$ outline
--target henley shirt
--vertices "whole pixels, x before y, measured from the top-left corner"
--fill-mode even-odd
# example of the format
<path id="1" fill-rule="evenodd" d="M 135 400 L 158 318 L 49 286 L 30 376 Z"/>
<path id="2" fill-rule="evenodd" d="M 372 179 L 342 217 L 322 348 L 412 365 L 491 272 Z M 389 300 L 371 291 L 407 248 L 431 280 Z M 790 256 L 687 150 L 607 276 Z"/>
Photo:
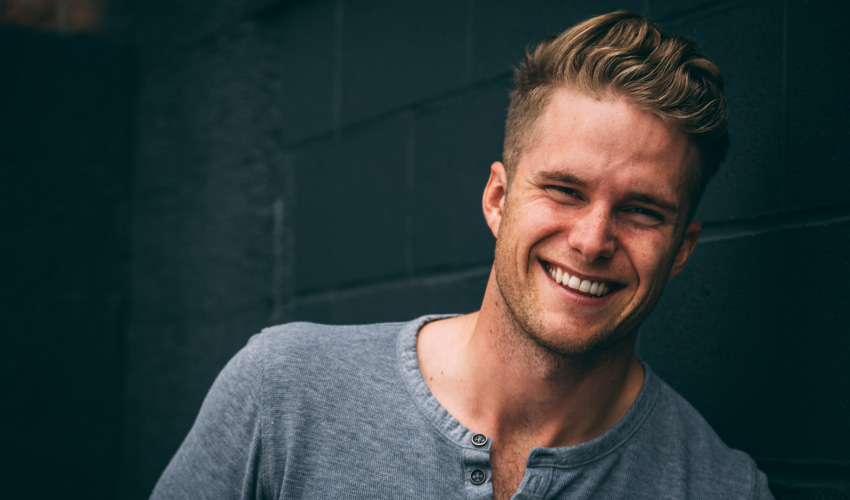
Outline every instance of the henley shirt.
<path id="1" fill-rule="evenodd" d="M 351 326 L 329 326 L 298 322 L 265 329 L 257 335 L 227 364 L 213 385 L 190 432 L 157 483 L 151 498 L 273 499 L 492 499 L 490 438 L 463 426 L 433 397 L 420 372 L 416 350 L 417 332 L 426 322 L 446 316 L 426 316 L 410 322 Z M 727 448 L 697 411 L 645 365 L 645 379 L 640 393 L 623 419 L 600 437 L 572 447 L 531 449 L 525 475 L 513 499 L 627 499 L 644 500 L 772 499 L 765 476 L 745 453 Z"/>

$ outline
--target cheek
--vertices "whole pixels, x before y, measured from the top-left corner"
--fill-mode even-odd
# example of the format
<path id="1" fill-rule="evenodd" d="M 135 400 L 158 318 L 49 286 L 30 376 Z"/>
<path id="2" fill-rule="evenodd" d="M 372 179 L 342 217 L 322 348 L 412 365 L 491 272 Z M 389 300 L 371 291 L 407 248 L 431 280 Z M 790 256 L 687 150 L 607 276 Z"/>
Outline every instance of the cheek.
<path id="1" fill-rule="evenodd" d="M 527 214 L 527 223 L 529 231 L 541 236 L 548 236 L 554 234 L 568 232 L 573 225 L 574 221 L 578 215 L 573 207 L 559 205 L 553 202 L 541 201 L 533 205 Z"/>
<path id="2" fill-rule="evenodd" d="M 566 227 L 564 214 L 543 203 L 530 203 L 523 205 L 523 210 L 506 212 L 502 222 L 501 230 L 506 231 L 507 235 L 521 245 L 533 245 L 553 234 L 563 231 Z"/>
<path id="3" fill-rule="evenodd" d="M 668 245 L 661 241 L 647 240 L 633 246 L 630 253 L 632 262 L 644 282 L 650 283 L 655 282 L 665 284 L 673 261 L 672 258 L 674 254 Z"/>

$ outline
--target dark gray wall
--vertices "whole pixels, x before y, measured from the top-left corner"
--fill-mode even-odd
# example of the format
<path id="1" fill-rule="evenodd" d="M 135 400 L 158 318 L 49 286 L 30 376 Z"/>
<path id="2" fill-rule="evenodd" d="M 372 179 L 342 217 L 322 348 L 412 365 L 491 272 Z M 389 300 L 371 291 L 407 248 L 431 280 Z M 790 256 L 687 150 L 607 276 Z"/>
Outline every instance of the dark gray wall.
<path id="1" fill-rule="evenodd" d="M 0 241 L 0 286 L 3 396 L 0 405 L 0 498 L 38 498 L 59 494 L 72 498 L 115 499 L 123 370 L 123 346 L 129 290 L 130 206 L 132 166 L 133 65 L 131 48 L 125 43 L 100 37 L 37 31 L 0 25 Z"/>
<path id="2" fill-rule="evenodd" d="M 478 308 L 492 257 L 493 242 L 480 213 L 480 196 L 492 161 L 499 159 L 511 69 L 526 45 L 586 17 L 622 7 L 641 12 L 671 31 L 694 37 L 726 73 L 732 146 L 728 160 L 707 193 L 697 218 L 704 220 L 704 238 L 686 271 L 673 282 L 642 333 L 638 351 L 662 376 L 695 404 L 727 442 L 757 457 L 779 499 L 850 499 L 849 352 L 845 283 L 850 273 L 850 208 L 848 155 L 843 147 L 850 108 L 842 86 L 848 75 L 847 2 L 758 1 L 690 2 L 639 0 L 617 2 L 467 1 L 400 2 L 394 1 L 159 0 L 134 3 L 135 77 L 116 55 L 103 67 L 90 62 L 103 48 L 44 50 L 48 69 L 10 64 L 18 94 L 32 81 L 77 82 L 87 115 L 47 113 L 35 101 L 0 119 L 16 140 L 2 145 L 1 153 L 20 180 L 3 184 L 3 202 L 23 216 L 12 229 L 21 237 L 3 247 L 13 286 L 2 288 L 15 334 L 3 339 L 24 354 L 4 368 L 12 379 L 27 381 L 12 393 L 19 409 L 4 416 L 10 440 L 25 458 L 9 477 L 35 478 L 44 446 L 66 467 L 71 490 L 144 499 L 190 426 L 209 385 L 228 358 L 264 325 L 298 319 L 339 323 L 399 320 L 430 312 L 466 312 Z M 19 122 L 61 146 L 69 134 L 90 134 L 88 145 L 105 159 L 59 152 L 50 157 L 32 156 Z M 35 287 L 31 278 L 49 267 L 67 270 Z M 114 102 L 125 103 L 135 85 L 135 107 L 114 117 Z M 74 417 L 48 433 L 59 406 Z M 132 178 L 124 157 L 130 151 L 128 129 L 134 141 Z M 89 62 L 66 71 L 68 53 Z M 59 179 L 45 193 L 42 178 Z M 61 446 L 45 446 L 59 435 Z"/>

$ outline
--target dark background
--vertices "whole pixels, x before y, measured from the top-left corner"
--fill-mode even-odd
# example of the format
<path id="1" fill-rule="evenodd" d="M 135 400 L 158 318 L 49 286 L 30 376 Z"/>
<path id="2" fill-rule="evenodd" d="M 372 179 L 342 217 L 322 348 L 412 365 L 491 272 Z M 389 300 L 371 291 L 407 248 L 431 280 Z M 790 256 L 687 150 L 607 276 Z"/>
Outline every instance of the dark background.
<path id="1" fill-rule="evenodd" d="M 511 69 L 526 44 L 562 30 L 583 18 L 621 7 L 641 12 L 671 31 L 694 37 L 726 74 L 732 149 L 699 210 L 705 236 L 685 272 L 673 282 L 643 331 L 638 350 L 651 366 L 700 409 L 726 442 L 755 456 L 779 499 L 850 499 L 850 313 L 846 304 L 850 269 L 850 217 L 847 79 L 850 67 L 847 2 L 638 0 L 614 2 L 325 0 L 298 2 L 266 0 L 7 0 L 0 3 L 0 172 L 3 389 L 0 476 L 4 498 L 144 499 L 181 441 L 216 373 L 250 336 L 269 324 L 299 319 L 338 323 L 404 320 L 428 312 L 469 312 L 479 306 L 492 257 L 493 241 L 480 212 L 480 197 L 492 161 L 499 159 Z"/>

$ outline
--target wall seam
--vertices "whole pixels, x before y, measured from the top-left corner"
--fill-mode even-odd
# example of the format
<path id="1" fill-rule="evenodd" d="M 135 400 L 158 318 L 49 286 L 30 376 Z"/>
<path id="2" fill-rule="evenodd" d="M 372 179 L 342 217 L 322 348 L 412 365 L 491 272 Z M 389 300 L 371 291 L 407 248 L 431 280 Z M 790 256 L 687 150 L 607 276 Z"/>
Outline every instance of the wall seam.
<path id="1" fill-rule="evenodd" d="M 788 28 L 789 24 L 789 2 L 786 0 L 783 2 L 782 67 L 781 83 L 782 107 L 781 112 L 783 141 L 782 139 L 782 155 L 783 167 L 780 173 L 780 180 L 783 187 L 782 208 L 788 210 L 788 169 L 790 168 L 789 161 L 788 141 L 789 135 L 788 110 L 788 42 L 789 32 Z"/>
<path id="2" fill-rule="evenodd" d="M 758 235 L 780 231 L 823 226 L 850 221 L 850 205 L 840 205 L 766 215 L 754 218 L 704 224 L 703 233 L 700 242 L 705 243 Z"/>
<path id="3" fill-rule="evenodd" d="M 360 130 L 368 129 L 384 122 L 394 120 L 409 112 L 417 113 L 453 99 L 460 98 L 471 95 L 480 90 L 485 90 L 510 82 L 511 72 L 507 71 L 497 76 L 474 83 L 467 87 L 456 89 L 432 96 L 426 99 L 388 110 L 382 113 L 364 118 L 347 125 L 341 125 L 330 130 L 300 141 L 291 143 L 290 147 L 295 151 L 301 151 L 314 147 L 315 145 L 331 138 L 352 134 Z"/>
<path id="4" fill-rule="evenodd" d="M 415 198 L 416 194 L 415 187 L 416 151 L 416 113 L 412 111 L 407 113 L 408 131 L 408 141 L 407 146 L 405 194 L 405 244 L 405 272 L 408 277 L 412 277 L 415 273 L 414 251 L 413 235 L 414 237 L 414 216 L 413 211 L 415 204 Z"/>
<path id="5" fill-rule="evenodd" d="M 468 268 L 460 271 L 438 272 L 423 274 L 410 278 L 406 277 L 381 281 L 376 281 L 348 287 L 308 293 L 298 296 L 298 304 L 306 305 L 328 301 L 338 301 L 376 292 L 406 288 L 412 286 L 440 286 L 488 276 L 492 266 L 487 265 Z"/>
<path id="6" fill-rule="evenodd" d="M 334 53 L 332 94 L 331 98 L 332 128 L 334 135 L 337 136 L 340 131 L 342 121 L 343 93 L 343 81 L 344 75 L 343 71 L 344 49 L 344 0 L 336 0 L 334 4 Z"/>

